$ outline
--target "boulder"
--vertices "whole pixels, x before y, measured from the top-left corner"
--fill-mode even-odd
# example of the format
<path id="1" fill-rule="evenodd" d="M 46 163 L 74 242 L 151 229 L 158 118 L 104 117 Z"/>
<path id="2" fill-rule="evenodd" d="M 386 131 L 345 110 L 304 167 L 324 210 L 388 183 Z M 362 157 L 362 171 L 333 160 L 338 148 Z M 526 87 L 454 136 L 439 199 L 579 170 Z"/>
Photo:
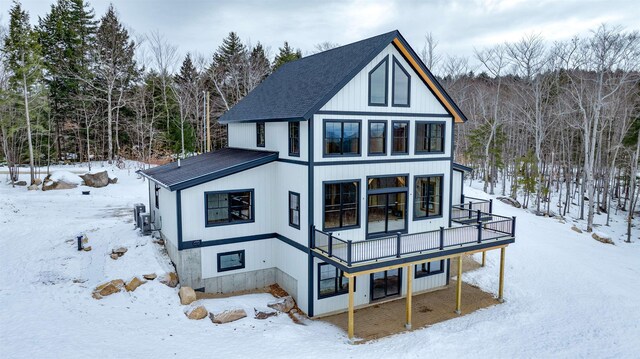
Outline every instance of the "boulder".
<path id="1" fill-rule="evenodd" d="M 574 226 L 571 227 L 572 230 L 578 233 L 583 233 L 581 229 L 580 229 L 574 225 Z"/>
<path id="2" fill-rule="evenodd" d="M 101 299 L 104 297 L 121 291 L 124 286 L 124 281 L 120 279 L 116 279 L 111 281 L 104 283 L 100 285 L 95 288 L 92 294 L 93 298 L 97 299 Z"/>
<path id="3" fill-rule="evenodd" d="M 87 247 L 83 247 L 83 250 L 87 252 L 92 250 L 92 247 L 90 246 L 85 246 Z"/>
<path id="4" fill-rule="evenodd" d="M 274 310 L 270 310 L 263 309 L 259 310 L 255 308 L 254 309 L 254 318 L 256 319 L 263 320 L 273 316 L 276 316 L 278 312 Z"/>
<path id="5" fill-rule="evenodd" d="M 603 233 L 595 232 L 593 233 L 592 234 L 592 238 L 602 243 L 615 245 L 614 244 L 614 243 L 608 235 Z"/>
<path id="6" fill-rule="evenodd" d="M 111 259 L 116 260 L 120 257 L 115 253 L 111 253 L 110 255 Z"/>
<path id="7" fill-rule="evenodd" d="M 278 300 L 271 302 L 267 304 L 268 307 L 276 310 L 282 312 L 287 313 L 292 309 L 294 308 L 295 304 L 295 302 L 291 296 L 288 296 L 280 298 Z"/>
<path id="8" fill-rule="evenodd" d="M 157 278 L 157 275 L 154 273 L 150 273 L 152 274 L 144 274 L 143 277 L 144 279 L 149 280 L 153 280 Z"/>
<path id="9" fill-rule="evenodd" d="M 16 186 L 26 186 L 27 184 L 27 182 L 25 181 L 19 181 L 12 183 Z"/>
<path id="10" fill-rule="evenodd" d="M 108 182 L 110 183 L 108 184 L 116 184 L 118 180 L 118 178 L 116 177 L 112 178 L 110 178 Z"/>
<path id="11" fill-rule="evenodd" d="M 515 199 L 508 197 L 497 197 L 497 201 L 498 200 L 506 204 L 508 204 L 516 208 L 521 208 L 521 204 Z"/>
<path id="12" fill-rule="evenodd" d="M 86 186 L 98 188 L 107 186 L 109 183 L 109 179 L 107 171 L 105 171 L 93 174 L 89 173 L 79 176 L 83 179 Z"/>
<path id="13" fill-rule="evenodd" d="M 42 184 L 42 180 L 39 178 L 35 178 L 33 181 L 32 185 L 37 185 L 35 186 Z"/>
<path id="14" fill-rule="evenodd" d="M 112 254 L 115 254 L 119 256 L 120 257 L 124 255 L 127 251 L 127 248 L 123 247 L 119 247 L 121 248 L 114 249 L 112 250 Z"/>
<path id="15" fill-rule="evenodd" d="M 138 287 L 147 282 L 141 280 L 137 277 L 133 277 L 125 286 L 125 289 L 129 292 L 131 292 L 138 288 Z"/>
<path id="16" fill-rule="evenodd" d="M 194 290 L 190 287 L 185 286 L 180 288 L 178 293 L 180 298 L 180 301 L 182 305 L 188 305 L 196 301 L 196 295 Z"/>
<path id="17" fill-rule="evenodd" d="M 163 239 L 157 239 L 159 240 L 154 240 L 153 242 L 159 245 L 163 246 L 165 243 Z"/>
<path id="18" fill-rule="evenodd" d="M 177 274 L 173 272 L 170 272 L 165 275 L 160 281 L 162 283 L 172 288 L 174 288 L 178 285 L 179 281 Z"/>
<path id="19" fill-rule="evenodd" d="M 204 318 L 208 316 L 208 312 L 204 306 L 199 305 L 188 309 L 185 313 L 188 318 L 194 320 L 199 320 Z"/>
<path id="20" fill-rule="evenodd" d="M 223 324 L 231 322 L 247 317 L 247 315 L 244 309 L 234 309 L 232 310 L 227 310 L 217 314 L 212 314 L 214 313 L 209 314 L 211 321 L 215 324 Z"/>
<path id="21" fill-rule="evenodd" d="M 37 190 L 39 189 L 38 185 L 34 185 L 36 184 L 32 185 L 31 185 L 26 188 L 31 191 L 32 190 Z"/>
<path id="22" fill-rule="evenodd" d="M 77 185 L 72 183 L 62 182 L 64 181 L 60 181 L 56 182 L 50 182 L 50 184 L 45 183 L 42 187 L 43 192 L 44 191 L 51 190 L 57 190 L 72 189 L 77 187 Z"/>

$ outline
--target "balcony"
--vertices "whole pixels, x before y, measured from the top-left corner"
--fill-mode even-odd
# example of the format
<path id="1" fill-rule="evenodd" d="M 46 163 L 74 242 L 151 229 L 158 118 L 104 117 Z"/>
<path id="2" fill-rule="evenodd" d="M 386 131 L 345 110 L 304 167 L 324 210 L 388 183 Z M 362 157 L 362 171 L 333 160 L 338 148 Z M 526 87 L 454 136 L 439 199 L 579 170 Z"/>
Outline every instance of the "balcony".
<path id="1" fill-rule="evenodd" d="M 497 248 L 514 242 L 516 221 L 515 217 L 508 217 L 492 214 L 492 201 L 472 199 L 469 203 L 458 205 L 452 207 L 452 221 L 455 225 L 448 228 L 441 227 L 436 230 L 418 233 L 400 234 L 390 235 L 385 237 L 359 241 L 343 240 L 329 233 L 313 228 L 312 233 L 311 247 L 314 255 L 337 266 L 347 273 L 354 273 L 390 265 L 413 262 L 458 254 Z"/>

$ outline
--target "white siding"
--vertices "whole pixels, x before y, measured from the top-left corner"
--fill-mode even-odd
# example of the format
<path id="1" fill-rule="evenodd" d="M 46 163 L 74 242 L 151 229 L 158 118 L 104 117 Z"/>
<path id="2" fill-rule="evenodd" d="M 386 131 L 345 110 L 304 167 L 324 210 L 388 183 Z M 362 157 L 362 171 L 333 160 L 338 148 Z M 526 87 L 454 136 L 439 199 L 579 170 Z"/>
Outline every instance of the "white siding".
<path id="1" fill-rule="evenodd" d="M 155 208 L 155 182 L 149 180 L 149 207 L 148 209 L 154 229 L 159 229 L 166 239 L 172 243 L 174 247 L 177 247 L 177 227 L 176 204 L 176 193 L 162 187 L 160 187 L 159 196 L 159 208 Z"/>
<path id="2" fill-rule="evenodd" d="M 452 203 L 453 205 L 460 204 L 461 202 L 462 188 L 462 183 L 464 179 L 463 177 L 463 173 L 459 171 L 454 170 L 453 173 L 453 178 L 452 199 Z"/>
<path id="3" fill-rule="evenodd" d="M 300 121 L 300 157 L 289 156 L 288 134 L 288 122 L 269 122 L 265 123 L 265 147 L 256 147 L 256 123 L 232 123 L 228 125 L 229 147 L 234 147 L 259 150 L 266 150 L 279 152 L 279 158 L 306 161 L 308 158 L 308 121 Z"/>
<path id="4" fill-rule="evenodd" d="M 276 267 L 272 250 L 272 242 L 278 239 L 268 239 L 263 240 L 237 243 L 225 245 L 206 247 L 201 248 L 202 277 L 205 278 L 215 277 L 221 275 L 228 275 Z M 236 270 L 217 272 L 217 254 L 239 250 L 245 250 L 245 268 Z"/>
<path id="5" fill-rule="evenodd" d="M 297 304 L 303 311 L 308 312 L 308 255 L 305 253 L 275 238 L 272 243 L 273 245 L 273 259 L 277 268 L 296 279 L 297 283 Z"/>

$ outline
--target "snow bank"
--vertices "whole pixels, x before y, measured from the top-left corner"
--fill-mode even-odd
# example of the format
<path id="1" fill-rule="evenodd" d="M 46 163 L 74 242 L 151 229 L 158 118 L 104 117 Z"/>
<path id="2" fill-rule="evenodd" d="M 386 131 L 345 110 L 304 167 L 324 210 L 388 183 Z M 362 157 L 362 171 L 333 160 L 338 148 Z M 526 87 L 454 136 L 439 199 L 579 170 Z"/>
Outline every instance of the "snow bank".
<path id="1" fill-rule="evenodd" d="M 71 184 L 82 185 L 83 181 L 79 176 L 78 174 L 75 174 L 71 172 L 63 170 L 58 170 L 51 173 L 50 179 L 55 182 L 63 182 Z"/>

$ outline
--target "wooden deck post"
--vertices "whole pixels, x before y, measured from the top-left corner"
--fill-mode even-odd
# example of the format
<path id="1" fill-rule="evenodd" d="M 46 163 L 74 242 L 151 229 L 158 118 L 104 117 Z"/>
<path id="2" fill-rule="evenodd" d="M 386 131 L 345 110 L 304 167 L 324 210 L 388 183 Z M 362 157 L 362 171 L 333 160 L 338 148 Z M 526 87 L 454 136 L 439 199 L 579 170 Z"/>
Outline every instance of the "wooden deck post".
<path id="1" fill-rule="evenodd" d="M 350 343 L 354 345 L 354 339 L 353 341 L 354 335 L 354 285 L 355 277 L 350 277 L 348 283 L 348 338 Z"/>
<path id="2" fill-rule="evenodd" d="M 505 257 L 505 253 L 506 249 L 504 246 L 502 249 L 501 247 L 500 262 L 500 267 L 499 282 L 498 301 L 500 302 L 504 302 L 503 294 L 504 286 L 504 275 Z"/>
<path id="3" fill-rule="evenodd" d="M 462 276 L 462 256 L 458 256 L 458 271 L 457 278 L 456 299 L 456 308 L 455 313 L 457 314 L 461 314 L 461 298 Z"/>
<path id="4" fill-rule="evenodd" d="M 484 267 L 485 267 L 486 263 L 486 251 L 483 251 L 482 254 L 482 261 L 481 266 Z"/>
<path id="5" fill-rule="evenodd" d="M 412 265 L 407 266 L 407 284 L 406 307 L 406 321 L 405 328 L 410 330 L 412 327 L 412 282 L 413 276 Z"/>

